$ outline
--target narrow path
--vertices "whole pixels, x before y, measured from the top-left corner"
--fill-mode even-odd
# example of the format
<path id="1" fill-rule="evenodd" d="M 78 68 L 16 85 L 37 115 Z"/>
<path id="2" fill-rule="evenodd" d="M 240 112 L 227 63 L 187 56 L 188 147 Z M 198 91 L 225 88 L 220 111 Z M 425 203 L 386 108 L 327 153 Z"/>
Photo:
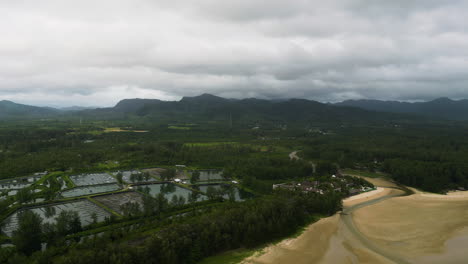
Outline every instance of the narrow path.
<path id="1" fill-rule="evenodd" d="M 290 160 L 298 160 L 302 159 L 296 154 L 300 151 L 294 151 L 290 153 L 289 156 Z"/>
<path id="2" fill-rule="evenodd" d="M 297 150 L 299 151 L 294 151 L 289 154 L 290 161 L 291 160 L 301 160 L 303 159 L 296 154 L 301 150 Z M 310 162 L 310 163 L 312 167 L 314 174 L 316 171 L 316 164 L 311 161 Z"/>

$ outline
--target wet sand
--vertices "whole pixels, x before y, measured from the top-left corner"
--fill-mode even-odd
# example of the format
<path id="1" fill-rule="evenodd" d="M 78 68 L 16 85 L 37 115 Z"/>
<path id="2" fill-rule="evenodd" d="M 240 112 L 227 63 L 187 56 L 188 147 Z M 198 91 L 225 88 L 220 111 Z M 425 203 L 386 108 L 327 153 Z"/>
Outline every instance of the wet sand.
<path id="1" fill-rule="evenodd" d="M 369 249 L 359 241 L 342 220 L 340 213 L 335 215 L 321 220 L 309 226 L 299 237 L 291 239 L 287 239 L 275 245 L 271 245 L 255 255 L 244 260 L 242 263 L 247 264 L 265 264 L 270 263 L 274 264 L 289 263 L 299 264 L 322 263 L 393 263 Z M 349 207 L 375 199 L 394 194 L 399 191 L 393 189 L 378 187 L 376 190 L 354 196 L 344 200 L 344 206 Z M 391 183 L 383 182 L 384 184 L 393 186 Z"/>
<path id="2" fill-rule="evenodd" d="M 347 198 L 343 200 L 343 206 L 350 206 L 381 197 L 388 195 L 392 190 L 388 188 L 377 187 L 377 189 L 375 190 L 363 193 L 350 197 Z"/>
<path id="3" fill-rule="evenodd" d="M 468 192 L 457 192 L 446 195 L 441 195 L 418 192 L 414 195 L 399 197 L 390 197 L 404 193 L 395 189 L 396 185 L 384 179 L 366 179 L 381 187 L 376 190 L 345 199 L 343 203 L 345 211 L 350 210 L 350 215 L 343 215 L 337 214 L 331 217 L 325 218 L 309 226 L 299 237 L 282 241 L 265 249 L 260 253 L 247 259 L 242 263 L 292 263 L 296 264 L 309 263 L 436 263 L 467 263 L 468 233 Z"/>
<path id="4" fill-rule="evenodd" d="M 435 263 L 464 263 L 460 257 L 464 255 L 465 262 L 468 258 L 468 253 L 463 254 L 457 248 L 468 248 L 468 195 L 441 195 L 420 193 L 414 195 L 389 199 L 380 203 L 360 209 L 354 212 L 353 218 L 357 228 L 368 238 L 382 248 L 392 251 L 413 263 L 428 263 L 432 259 L 438 259 Z M 458 241 L 455 245 L 452 241 Z"/>
<path id="5" fill-rule="evenodd" d="M 359 242 L 347 230 L 344 224 L 340 220 L 340 214 L 334 216 L 322 219 L 316 223 L 309 226 L 299 238 L 288 239 L 264 249 L 262 252 L 244 260 L 242 263 L 257 264 L 268 264 L 272 263 L 277 264 L 291 263 L 298 264 L 323 263 L 390 263 L 380 256 L 361 246 Z"/>

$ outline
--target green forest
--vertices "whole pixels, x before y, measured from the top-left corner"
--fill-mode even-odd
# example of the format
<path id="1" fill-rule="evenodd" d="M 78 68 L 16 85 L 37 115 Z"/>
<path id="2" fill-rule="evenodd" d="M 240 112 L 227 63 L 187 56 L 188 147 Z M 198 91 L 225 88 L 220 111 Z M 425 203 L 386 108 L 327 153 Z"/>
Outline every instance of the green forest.
<path id="1" fill-rule="evenodd" d="M 18 229 L 10 236 L 2 235 L 1 240 L 14 246 L 0 249 L 0 263 L 134 263 L 197 263 L 207 257 L 238 248 L 253 248 L 292 235 L 306 225 L 341 209 L 341 200 L 350 194 L 352 188 L 333 180 L 331 176 L 349 169 L 386 175 L 399 183 L 431 192 L 443 193 L 451 190 L 468 188 L 468 169 L 464 161 L 468 156 L 468 136 L 463 133 L 466 126 L 463 122 L 386 122 L 353 124 L 338 122 L 314 124 L 310 122 L 277 126 L 270 122 L 227 126 L 222 122 L 174 123 L 149 122 L 138 118 L 101 121 L 92 120 L 84 121 L 74 119 L 6 121 L 0 122 L 0 178 L 4 181 L 44 173 L 41 179 L 13 195 L 3 194 L 5 199 L 0 200 L 0 214 L 4 220 L 18 210 Z M 113 175 L 117 184 L 127 187 L 123 190 L 110 190 L 106 194 L 126 195 L 132 185 L 139 186 L 134 191 L 143 197 L 142 203 L 128 203 L 114 210 L 101 203 L 98 195 L 79 196 L 111 212 L 103 220 L 93 214 L 91 224 L 81 225 L 80 216 L 73 211 L 61 211 L 52 225 L 35 213 L 21 208 L 55 204 L 58 192 L 81 189 L 70 179 L 76 175 L 131 170 L 143 171 L 147 168 L 161 168 L 158 183 L 172 182 L 183 172 L 194 171 L 187 180 L 167 186 L 170 190 L 161 189 L 161 195 L 152 195 L 150 188 L 137 182 L 151 179 L 150 174 L 133 175 L 125 181 L 121 173 Z M 317 186 L 324 194 L 280 190 L 273 191 L 273 184 L 303 181 L 320 182 Z M 201 170 L 221 170 L 224 178 L 208 184 L 221 184 L 224 188 L 218 189 L 198 183 Z M 174 188 L 192 191 L 191 195 L 175 195 L 168 197 L 162 194 L 175 192 Z M 237 202 L 233 190 L 249 193 L 248 199 Z M 364 182 L 350 178 L 358 186 L 369 186 Z M 287 155 L 297 150 L 298 159 L 292 159 Z M 60 198 L 62 202 L 82 201 L 72 198 Z M 41 243 L 47 243 L 47 250 L 40 251 Z"/>

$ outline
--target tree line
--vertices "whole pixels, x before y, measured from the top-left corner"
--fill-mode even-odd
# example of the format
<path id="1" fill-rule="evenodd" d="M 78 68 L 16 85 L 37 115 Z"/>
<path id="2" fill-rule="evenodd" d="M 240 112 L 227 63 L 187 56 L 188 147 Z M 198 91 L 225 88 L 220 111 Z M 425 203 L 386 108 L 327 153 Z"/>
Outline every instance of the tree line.
<path id="1" fill-rule="evenodd" d="M 10 255 L 6 263 L 18 263 L 22 261 L 26 263 L 55 263 L 59 264 L 104 263 L 162 263 L 166 264 L 177 263 L 196 263 L 206 257 L 228 250 L 244 247 L 251 248 L 290 235 L 306 224 L 316 219 L 318 215 L 330 215 L 341 209 L 341 195 L 337 193 L 330 193 L 324 196 L 310 193 L 279 191 L 271 195 L 241 203 L 225 203 L 209 212 L 198 216 L 196 212 L 178 218 L 174 218 L 166 225 L 149 234 L 134 231 L 118 236 L 107 236 L 95 237 L 82 243 L 73 243 L 69 246 L 58 246 L 52 247 L 44 252 L 37 252 L 31 256 L 15 254 Z"/>

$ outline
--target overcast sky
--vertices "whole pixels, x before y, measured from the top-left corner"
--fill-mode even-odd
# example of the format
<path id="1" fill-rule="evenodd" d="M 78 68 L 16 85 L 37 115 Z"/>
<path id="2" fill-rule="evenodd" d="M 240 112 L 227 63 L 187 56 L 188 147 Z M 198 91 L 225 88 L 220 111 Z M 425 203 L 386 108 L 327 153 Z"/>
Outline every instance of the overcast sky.
<path id="1" fill-rule="evenodd" d="M 330 0 L 324 1 L 302 0 L 102 0 L 15 0 L 0 2 L 0 98 L 35 105 L 67 106 L 71 105 L 110 106 L 125 98 L 155 98 L 169 100 L 206 93 L 233 98 L 255 97 L 262 98 L 304 98 L 325 101 L 366 98 L 405 100 L 425 100 L 445 96 L 456 99 L 468 97 L 468 1 L 416 0 Z"/>

